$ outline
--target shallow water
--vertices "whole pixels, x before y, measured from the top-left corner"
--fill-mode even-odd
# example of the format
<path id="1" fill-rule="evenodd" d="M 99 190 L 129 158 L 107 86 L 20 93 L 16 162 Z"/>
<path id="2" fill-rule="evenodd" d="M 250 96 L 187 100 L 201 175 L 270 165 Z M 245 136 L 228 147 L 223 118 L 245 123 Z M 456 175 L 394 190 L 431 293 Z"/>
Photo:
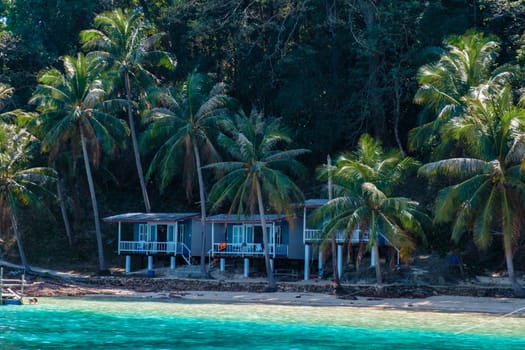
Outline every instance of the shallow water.
<path id="1" fill-rule="evenodd" d="M 525 318 L 502 317 L 497 315 L 465 314 L 406 311 L 348 307 L 314 307 L 244 304 L 209 304 L 180 302 L 136 301 L 117 299 L 61 298 L 44 298 L 36 305 L 10 306 L 0 307 L 0 350 L 21 349 L 181 349 L 185 348 L 198 349 L 376 349 L 525 349 Z"/>

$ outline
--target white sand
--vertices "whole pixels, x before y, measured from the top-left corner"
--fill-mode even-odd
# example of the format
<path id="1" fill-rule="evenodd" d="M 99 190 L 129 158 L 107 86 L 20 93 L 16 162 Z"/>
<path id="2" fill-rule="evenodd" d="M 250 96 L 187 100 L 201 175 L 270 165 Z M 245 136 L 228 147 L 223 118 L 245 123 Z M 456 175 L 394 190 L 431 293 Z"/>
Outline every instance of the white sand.
<path id="1" fill-rule="evenodd" d="M 414 298 L 379 298 L 359 297 L 355 300 L 342 299 L 327 293 L 309 293 L 287 292 L 263 293 L 202 291 L 172 292 L 168 291 L 150 292 L 137 292 L 125 289 L 100 287 L 96 288 L 87 288 L 74 285 L 63 285 L 55 289 L 38 286 L 37 282 L 33 291 L 33 296 L 55 296 L 76 295 L 81 296 L 88 295 L 95 296 L 164 299 L 208 303 L 255 303 L 285 305 L 320 306 L 368 307 L 380 309 L 392 309 L 424 311 L 489 313 L 512 316 L 525 317 L 525 299 L 453 296 L 445 295 L 418 299 Z M 79 277 L 75 274 L 67 272 L 59 274 L 51 270 L 44 271 L 58 277 Z M 497 286 L 502 284 L 507 280 L 501 278 L 495 279 Z M 1 260 L 0 265 L 17 266 Z M 31 296 L 30 287 L 28 287 L 28 296 Z M 44 269 L 33 268 L 40 271 Z"/>
<path id="2" fill-rule="evenodd" d="M 402 310 L 477 313 L 485 313 L 525 317 L 525 299 L 452 296 L 434 296 L 420 299 L 398 298 L 379 298 L 357 297 L 357 300 L 347 300 L 338 298 L 334 295 L 318 293 L 303 293 L 283 292 L 267 293 L 233 292 L 201 291 L 172 292 L 142 293 L 123 291 L 112 295 L 121 297 L 165 299 L 205 303 L 247 303 L 285 305 L 311 306 L 368 307 L 379 309 L 397 309 Z"/>

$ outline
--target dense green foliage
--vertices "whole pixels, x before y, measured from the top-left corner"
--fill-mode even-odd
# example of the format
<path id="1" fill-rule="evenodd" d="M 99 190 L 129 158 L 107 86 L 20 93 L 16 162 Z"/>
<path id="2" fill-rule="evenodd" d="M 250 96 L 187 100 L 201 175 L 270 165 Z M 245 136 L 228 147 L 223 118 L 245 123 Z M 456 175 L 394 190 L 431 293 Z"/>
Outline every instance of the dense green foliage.
<path id="1" fill-rule="evenodd" d="M 63 72 L 53 68 L 42 71 L 39 77 L 39 83 L 30 102 L 38 105 L 40 127 L 45 130 L 42 151 L 50 153 L 50 159 L 54 160 L 63 147 L 69 147 L 81 151 L 89 187 L 95 226 L 99 259 L 99 271 L 107 270 L 105 260 L 98 206 L 92 173 L 91 164 L 97 167 L 102 153 L 112 153 L 122 142 L 122 138 L 127 135 L 127 128 L 121 120 L 103 110 L 102 105 L 107 95 L 103 81 L 99 78 L 101 61 L 97 57 L 78 54 L 76 58 L 69 56 L 63 58 Z M 74 152 L 72 156 L 80 156 Z"/>
<path id="2" fill-rule="evenodd" d="M 347 236 L 357 230 L 361 236 L 367 231 L 369 236 L 368 245 L 374 252 L 379 260 L 379 245 L 381 240 L 386 240 L 399 249 L 401 254 L 408 258 L 414 248 L 417 236 L 424 237 L 424 222 L 429 223 L 430 219 L 423 213 L 418 210 L 419 203 L 404 197 L 394 195 L 396 188 L 406 180 L 406 175 L 418 165 L 411 157 L 403 157 L 397 149 L 386 153 L 378 142 L 367 134 L 363 134 L 358 142 L 357 151 L 341 155 L 337 161 L 335 167 L 327 166 L 320 169 L 320 177 L 325 180 L 330 176 L 334 185 L 334 198 L 315 211 L 315 221 L 327 220 L 322 230 L 324 234 L 329 237 L 339 232 L 344 232 Z M 375 264 L 377 282 L 380 286 L 382 282 L 380 264 Z M 356 256 L 356 268 L 358 268 L 362 252 Z"/>
<path id="3" fill-rule="evenodd" d="M 197 176 L 201 214 L 201 227 L 205 228 L 206 212 L 206 192 L 202 168 L 205 163 L 218 158 L 218 154 L 213 144 L 214 129 L 216 129 L 219 121 L 226 116 L 230 99 L 226 93 L 224 84 L 219 83 L 211 85 L 209 80 L 205 75 L 197 73 L 191 73 L 188 77 L 178 88 L 178 93 L 174 94 L 170 89 L 160 93 L 157 101 L 160 106 L 151 110 L 152 120 L 144 135 L 147 144 L 155 144 L 160 140 L 161 146 L 157 148 L 155 156 L 152 160 L 148 175 L 157 172 L 159 173 L 161 191 L 165 189 L 176 173 L 182 173 L 186 195 L 189 200 L 193 191 L 195 177 Z M 201 254 L 201 268 L 205 275 L 205 247 L 203 243 Z M 202 241 L 206 241 L 205 229 L 201 229 Z"/>
<path id="4" fill-rule="evenodd" d="M 402 159 L 409 155 L 424 163 L 444 161 L 463 157 L 493 164 L 497 160 L 510 182 L 505 182 L 485 168 L 477 170 L 492 177 L 492 184 L 512 190 L 512 213 L 521 212 L 521 142 L 522 132 L 510 118 L 508 127 L 502 123 L 520 110 L 521 88 L 525 86 L 521 65 L 525 58 L 525 40 L 522 32 L 525 10 L 520 1 L 480 0 L 401 1 L 391 0 L 267 0 L 245 1 L 219 0 L 125 0 L 119 1 L 3 0 L 0 7 L 0 102 L 2 122 L 26 126 L 43 144 L 44 154 L 35 158 L 35 165 L 49 157 L 50 165 L 57 169 L 65 192 L 61 211 L 51 208 L 57 215 L 73 214 L 73 243 L 93 244 L 86 213 L 99 205 L 103 216 L 127 210 L 136 211 L 150 200 L 155 211 L 193 210 L 200 204 L 203 218 L 212 204 L 205 197 L 215 180 L 211 172 L 199 172 L 208 155 L 223 156 L 227 162 L 233 154 L 217 152 L 214 147 L 219 132 L 216 117 L 234 115 L 231 111 L 255 109 L 263 112 L 265 120 L 278 115 L 282 127 L 290 131 L 290 148 L 312 150 L 298 159 L 307 166 L 297 185 L 308 198 L 327 196 L 313 174 L 329 153 L 335 155 L 354 150 L 362 134 L 368 134 L 386 150 L 397 149 Z M 424 204 L 417 209 L 435 215 L 440 228 L 428 236 L 431 247 L 445 253 L 450 250 L 450 230 L 458 248 L 472 237 L 484 249 L 490 242 L 482 232 L 505 232 L 512 225 L 512 239 L 504 238 L 508 268 L 510 249 L 522 268 L 523 223 L 516 219 L 510 225 L 505 205 L 491 204 L 496 212 L 483 228 L 475 211 L 452 213 L 447 205 L 465 199 L 449 188 L 438 195 L 439 190 L 454 183 L 452 167 L 445 174 L 430 181 L 406 174 L 413 185 L 399 188 L 395 194 Z M 76 82 L 66 73 L 76 67 L 75 60 L 94 65 Z M 358 195 L 380 191 L 388 199 L 392 194 L 374 180 L 375 187 L 359 185 Z M 98 246 L 114 244 L 102 231 Z M 184 197 L 191 198 L 199 191 L 199 203 L 188 203 Z M 58 236 L 63 230 L 55 221 L 52 232 Z M 98 204 L 86 205 L 96 194 L 100 195 Z M 86 178 L 77 176 L 79 170 L 93 173 Z M 150 169 L 144 182 L 142 167 Z M 32 236 L 31 228 L 23 225 L 27 235 Z M 422 172 L 432 174 L 428 164 Z M 490 143 L 501 145 L 496 151 Z"/>
<path id="5" fill-rule="evenodd" d="M 216 208 L 225 202 L 231 203 L 229 213 L 235 213 L 239 215 L 250 215 L 259 214 L 263 233 L 267 233 L 265 215 L 268 207 L 272 213 L 284 214 L 288 217 L 293 217 L 292 204 L 303 202 L 302 192 L 290 177 L 292 175 L 298 176 L 303 166 L 294 158 L 309 151 L 304 149 L 281 149 L 291 142 L 290 138 L 280 125 L 280 119 L 265 117 L 263 113 L 253 109 L 248 117 L 242 110 L 229 120 L 224 120 L 219 123 L 222 130 L 218 137 L 218 141 L 230 156 L 232 160 L 209 164 L 207 167 L 221 171 L 224 175 L 217 180 L 210 192 L 210 200 Z M 270 264 L 268 234 L 263 234 L 264 256 L 269 288 L 275 289 L 276 283 Z"/>
<path id="6" fill-rule="evenodd" d="M 38 141 L 28 131 L 9 124 L 2 124 L 0 130 L 0 210 L 1 214 L 0 221 L 1 226 L 6 228 L 10 224 L 16 238 L 21 261 L 26 270 L 31 271 L 25 252 L 21 233 L 19 229 L 19 215 L 22 208 L 29 206 L 33 208 L 47 211 L 44 201 L 49 196 L 53 197 L 52 191 L 49 190 L 49 184 L 55 179 L 55 172 L 52 168 L 42 167 L 31 167 L 31 159 L 34 155 Z"/>

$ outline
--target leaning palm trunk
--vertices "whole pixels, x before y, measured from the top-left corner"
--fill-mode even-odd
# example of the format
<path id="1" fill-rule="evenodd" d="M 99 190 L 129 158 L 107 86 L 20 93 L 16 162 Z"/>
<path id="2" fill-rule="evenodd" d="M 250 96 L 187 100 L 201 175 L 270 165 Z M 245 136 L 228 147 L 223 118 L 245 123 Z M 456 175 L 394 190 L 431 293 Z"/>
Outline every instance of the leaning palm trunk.
<path id="1" fill-rule="evenodd" d="M 144 177 L 143 172 L 138 145 L 136 133 L 134 120 L 131 105 L 132 100 L 131 97 L 131 89 L 130 84 L 129 73 L 126 71 L 124 75 L 125 81 L 126 94 L 128 103 L 127 109 L 129 126 L 130 130 L 134 156 L 142 193 L 146 211 L 147 213 L 151 212 L 151 207 L 148 195 Z"/>
<path id="2" fill-rule="evenodd" d="M 87 148 L 86 142 L 84 134 L 82 127 L 80 129 L 82 149 L 83 153 L 86 172 L 89 187 L 93 210 L 97 243 L 99 262 L 99 273 L 107 274 L 107 269 L 104 257 L 102 238 L 102 234 L 100 225 L 98 207 L 95 190 Z"/>
<path id="3" fill-rule="evenodd" d="M 207 275 L 205 260 L 206 236 L 206 201 L 205 196 L 204 183 L 202 173 L 200 158 L 198 148 L 196 143 L 194 141 L 193 146 L 197 171 L 198 180 L 201 212 L 201 245 L 202 243 L 200 261 L 201 273 L 203 277 L 206 277 Z"/>
<path id="4" fill-rule="evenodd" d="M 32 270 L 28 263 L 23 246 L 21 236 L 18 227 L 17 221 L 15 216 L 12 212 L 11 214 L 11 218 L 12 228 L 15 235 L 18 247 L 21 260 L 23 266 L 27 274 L 28 273 L 32 272 Z"/>
<path id="5" fill-rule="evenodd" d="M 57 184 L 57 192 L 58 200 L 60 205 L 62 217 L 64 222 L 64 226 L 65 228 L 68 241 L 70 247 L 73 245 L 72 240 L 71 226 L 70 225 L 64 200 L 61 186 L 60 181 L 60 179 L 58 179 Z"/>
<path id="6" fill-rule="evenodd" d="M 257 196 L 260 218 L 261 216 L 261 223 L 263 235 L 264 252 L 266 272 L 267 272 L 268 288 L 270 291 L 274 291 L 276 288 L 276 283 L 272 268 L 271 267 L 269 253 L 269 247 L 267 233 L 266 229 L 265 212 L 263 202 L 261 186 L 259 181 L 257 178 L 256 183 Z"/>
<path id="7" fill-rule="evenodd" d="M 509 237 L 509 235 L 504 235 L 503 239 L 504 241 L 504 246 L 505 256 L 508 274 L 509 279 L 511 283 L 513 289 L 516 296 L 523 297 L 525 296 L 525 290 L 521 287 L 517 281 L 514 270 L 513 262 L 512 245 L 512 237 Z"/>

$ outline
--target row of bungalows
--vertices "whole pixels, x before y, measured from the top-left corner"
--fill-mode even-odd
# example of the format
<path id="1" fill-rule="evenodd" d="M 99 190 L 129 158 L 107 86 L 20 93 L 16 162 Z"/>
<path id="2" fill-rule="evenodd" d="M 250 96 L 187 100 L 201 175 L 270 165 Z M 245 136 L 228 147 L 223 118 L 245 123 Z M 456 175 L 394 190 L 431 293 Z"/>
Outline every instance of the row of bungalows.
<path id="1" fill-rule="evenodd" d="M 249 277 L 251 265 L 255 265 L 264 258 L 263 231 L 259 215 L 218 214 L 206 217 L 204 228 L 206 232 L 204 243 L 202 221 L 198 213 L 126 213 L 103 218 L 105 222 L 118 224 L 118 255 L 125 255 L 125 272 L 131 272 L 133 258 L 137 267 L 146 259 L 148 276 L 154 276 L 155 263 L 163 261 L 173 269 L 180 264 L 192 265 L 199 258 L 204 244 L 205 257 L 209 262 L 218 261 L 220 271 L 226 271 L 226 262 L 242 263 L 244 276 Z M 311 226 L 309 218 L 312 211 L 324 204 L 326 200 L 306 200 L 293 218 L 272 214 L 265 215 L 267 241 L 271 264 L 275 272 L 281 270 L 296 271 L 289 266 L 299 266 L 303 271 L 305 281 L 311 279 L 311 270 L 317 270 L 317 277 L 323 277 L 323 255 L 321 229 Z M 350 235 L 338 233 L 336 238 L 338 271 L 340 276 L 343 270 L 343 244 L 355 245 L 368 242 L 368 236 L 357 230 Z"/>

